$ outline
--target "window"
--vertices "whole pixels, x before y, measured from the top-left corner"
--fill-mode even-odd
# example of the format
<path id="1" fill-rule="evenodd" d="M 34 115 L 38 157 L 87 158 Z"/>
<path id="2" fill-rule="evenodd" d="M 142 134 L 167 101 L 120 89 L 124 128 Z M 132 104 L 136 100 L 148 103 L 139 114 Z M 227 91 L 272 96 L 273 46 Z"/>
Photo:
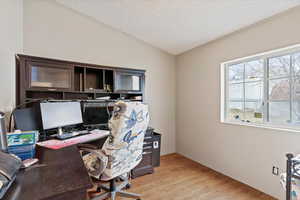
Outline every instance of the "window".
<path id="1" fill-rule="evenodd" d="M 227 69 L 228 83 L 228 101 L 227 118 L 230 120 L 237 120 L 253 122 L 261 122 L 263 113 L 263 101 L 264 71 L 264 67 L 263 60 L 255 60 L 249 62 L 241 63 L 233 65 L 229 65 Z"/>
<path id="2" fill-rule="evenodd" d="M 268 53 L 224 63 L 222 65 L 222 86 L 223 90 L 222 101 L 222 121 L 227 122 L 232 122 L 242 124 L 250 124 L 275 127 L 286 127 L 300 130 L 300 48 L 293 47 Z"/>

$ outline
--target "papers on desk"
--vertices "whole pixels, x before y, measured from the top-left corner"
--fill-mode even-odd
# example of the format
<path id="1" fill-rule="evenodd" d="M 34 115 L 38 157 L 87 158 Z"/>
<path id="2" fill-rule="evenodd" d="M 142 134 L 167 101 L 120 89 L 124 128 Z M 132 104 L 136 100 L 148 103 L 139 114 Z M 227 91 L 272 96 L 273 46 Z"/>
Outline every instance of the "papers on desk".
<path id="1" fill-rule="evenodd" d="M 49 140 L 42 142 L 37 143 L 37 145 L 52 149 L 59 149 L 77 144 L 82 143 L 83 143 L 103 138 L 109 135 L 109 131 L 101 130 L 94 130 L 90 132 L 90 134 L 79 136 L 65 140 L 57 140 L 55 139 Z"/>

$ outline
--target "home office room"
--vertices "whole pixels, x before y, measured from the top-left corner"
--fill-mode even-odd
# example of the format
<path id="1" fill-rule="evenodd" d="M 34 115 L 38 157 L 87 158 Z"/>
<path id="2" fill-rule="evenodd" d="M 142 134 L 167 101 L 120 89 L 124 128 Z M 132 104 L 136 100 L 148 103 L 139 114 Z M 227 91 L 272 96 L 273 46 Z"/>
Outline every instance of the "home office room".
<path id="1" fill-rule="evenodd" d="M 159 200 L 163 199 L 178 200 L 273 200 L 300 200 L 300 135 L 299 86 L 300 52 L 300 0 L 238 0 L 222 1 L 200 0 L 175 1 L 159 0 L 148 1 L 96 0 L 0 0 L 0 15 L 0 200 L 94 200 L 113 199 Z"/>

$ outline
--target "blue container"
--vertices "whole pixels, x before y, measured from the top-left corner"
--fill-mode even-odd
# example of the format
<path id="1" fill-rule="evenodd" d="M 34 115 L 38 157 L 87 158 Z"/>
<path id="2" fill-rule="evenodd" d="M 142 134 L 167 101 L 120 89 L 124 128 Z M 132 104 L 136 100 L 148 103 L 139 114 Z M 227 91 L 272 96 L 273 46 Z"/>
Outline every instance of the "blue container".
<path id="1" fill-rule="evenodd" d="M 23 145 L 21 146 L 16 146 L 8 147 L 8 151 L 9 153 L 14 154 L 20 158 L 22 160 L 28 159 L 30 158 L 34 158 L 35 154 L 35 145 Z"/>
<path id="2" fill-rule="evenodd" d="M 35 150 L 35 146 L 33 145 L 24 145 L 22 146 L 13 146 L 8 148 L 9 152 L 19 153 L 30 152 Z"/>
<path id="3" fill-rule="evenodd" d="M 27 131 L 29 132 L 13 133 L 7 135 L 8 139 L 8 152 L 17 156 L 22 160 L 25 160 L 30 158 L 34 158 L 35 154 L 35 145 L 37 140 L 38 134 L 38 132 L 36 131 Z"/>
<path id="4" fill-rule="evenodd" d="M 34 158 L 35 154 L 34 152 L 30 152 L 26 153 L 19 153 L 14 155 L 17 155 L 22 161 L 27 159 Z"/>

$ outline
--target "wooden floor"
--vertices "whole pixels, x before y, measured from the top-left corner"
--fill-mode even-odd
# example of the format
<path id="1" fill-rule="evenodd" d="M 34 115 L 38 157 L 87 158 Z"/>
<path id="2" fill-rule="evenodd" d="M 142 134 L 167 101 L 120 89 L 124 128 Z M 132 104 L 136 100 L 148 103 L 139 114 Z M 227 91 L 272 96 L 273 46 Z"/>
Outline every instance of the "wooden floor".
<path id="1" fill-rule="evenodd" d="M 162 157 L 161 162 L 161 167 L 155 169 L 155 173 L 153 174 L 138 178 L 131 181 L 133 187 L 129 191 L 142 194 L 143 195 L 142 199 L 145 200 L 273 200 L 275 199 L 258 191 L 250 187 L 218 173 L 177 154 L 173 154 Z M 120 199 L 124 198 L 117 198 Z"/>

